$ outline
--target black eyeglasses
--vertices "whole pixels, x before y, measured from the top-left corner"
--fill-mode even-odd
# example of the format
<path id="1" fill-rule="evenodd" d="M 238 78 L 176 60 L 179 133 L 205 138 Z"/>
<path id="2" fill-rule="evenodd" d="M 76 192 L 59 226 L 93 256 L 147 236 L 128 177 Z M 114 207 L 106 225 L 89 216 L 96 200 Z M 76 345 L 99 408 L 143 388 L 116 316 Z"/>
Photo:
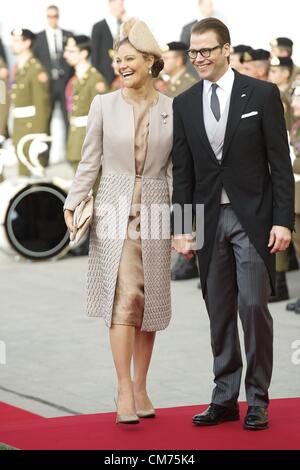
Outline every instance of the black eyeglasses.
<path id="1" fill-rule="evenodd" d="M 223 49 L 224 44 L 220 44 L 212 48 L 203 48 L 199 50 L 191 49 L 188 50 L 187 53 L 189 55 L 190 59 L 195 60 L 197 57 L 199 53 L 204 58 L 208 58 L 210 57 L 212 52 L 219 48 Z"/>

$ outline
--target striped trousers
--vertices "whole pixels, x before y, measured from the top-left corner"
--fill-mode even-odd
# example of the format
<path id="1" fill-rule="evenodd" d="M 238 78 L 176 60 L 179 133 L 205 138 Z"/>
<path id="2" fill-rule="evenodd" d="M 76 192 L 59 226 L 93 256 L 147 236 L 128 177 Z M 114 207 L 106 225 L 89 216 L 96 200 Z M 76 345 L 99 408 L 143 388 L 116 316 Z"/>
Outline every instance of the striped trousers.
<path id="1" fill-rule="evenodd" d="M 271 291 L 269 277 L 266 267 L 262 259 L 253 246 L 230 205 L 225 205 L 221 207 L 213 253 L 209 268 L 205 300 L 210 320 L 211 334 L 211 342 L 214 359 L 214 373 L 216 386 L 213 392 L 212 403 L 230 407 L 237 401 L 239 395 L 243 365 L 238 330 L 238 313 L 243 327 L 247 364 L 245 384 L 247 401 L 250 406 L 267 406 L 269 401 L 268 392 L 271 379 L 273 364 L 273 322 L 268 307 L 268 302 Z"/>

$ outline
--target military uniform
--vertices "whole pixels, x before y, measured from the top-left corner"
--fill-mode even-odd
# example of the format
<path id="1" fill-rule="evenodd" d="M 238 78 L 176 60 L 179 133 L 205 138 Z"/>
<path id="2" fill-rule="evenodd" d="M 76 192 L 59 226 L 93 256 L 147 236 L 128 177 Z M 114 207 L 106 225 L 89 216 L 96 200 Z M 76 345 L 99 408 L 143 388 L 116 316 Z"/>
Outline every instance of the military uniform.
<path id="1" fill-rule="evenodd" d="M 286 272 L 290 270 L 290 266 L 294 265 L 297 266 L 297 259 L 295 259 L 295 251 L 293 246 L 291 245 L 288 250 L 276 254 L 277 291 L 276 295 L 270 301 L 277 301 L 286 300 L 289 298 L 289 294 L 287 285 L 286 280 Z M 295 127 L 293 131 L 292 120 L 292 110 L 290 106 L 291 104 L 291 96 L 289 91 L 284 92 L 280 91 L 281 98 L 284 105 L 286 125 L 288 130 L 290 133 L 291 145 L 292 143 L 292 139 L 291 132 L 295 133 Z M 296 244 L 298 239 L 298 246 L 300 243 L 299 238 L 300 222 L 298 222 L 299 227 L 296 229 L 297 233 L 293 240 L 296 251 L 298 253 L 298 257 L 300 257 L 300 251 L 297 250 Z M 300 188 L 298 185 L 298 198 L 299 202 L 298 204 L 299 208 L 298 209 L 300 214 Z M 300 124 L 299 127 L 299 132 L 298 139 L 300 139 Z M 296 207 L 297 205 L 297 195 L 296 197 Z M 297 191 L 297 183 L 296 185 L 296 193 Z M 296 225 L 297 223 L 297 215 L 296 217 Z M 300 163 L 299 166 L 299 173 L 300 171 Z M 300 149 L 299 151 L 299 158 L 300 156 Z M 297 248 L 300 250 L 300 246 Z"/>
<path id="2" fill-rule="evenodd" d="M 295 153 L 296 158 L 293 164 L 293 170 L 296 177 L 300 178 L 300 120 L 297 120 L 292 127 L 290 135 L 290 139 Z M 295 182 L 295 207 L 296 219 L 294 237 L 294 243 L 297 255 L 300 260 L 300 181 Z"/>
<path id="3" fill-rule="evenodd" d="M 76 171 L 81 158 L 81 151 L 86 132 L 88 114 L 92 100 L 97 94 L 101 94 L 107 92 L 107 86 L 104 78 L 94 67 L 90 66 L 81 80 L 75 77 L 72 84 L 71 103 L 71 109 L 69 115 L 70 126 L 68 135 L 67 148 L 67 159 L 70 163 L 75 171 Z"/>
<path id="4" fill-rule="evenodd" d="M 294 64 L 290 57 L 279 57 L 273 56 L 270 62 L 271 69 L 270 70 L 270 78 L 272 82 L 272 72 L 279 68 L 288 70 L 290 75 L 289 79 L 285 83 L 279 82 L 278 86 L 280 90 L 281 98 L 284 106 L 286 125 L 288 131 L 290 131 L 292 122 L 292 114 L 290 106 L 293 89 L 291 86 L 291 78 L 293 74 Z M 273 79 L 275 84 L 278 79 Z"/>
<path id="5" fill-rule="evenodd" d="M 292 124 L 292 119 L 291 100 L 291 95 L 289 91 L 280 91 L 280 94 L 281 98 L 284 108 L 284 113 L 287 130 L 290 132 Z"/>
<path id="6" fill-rule="evenodd" d="M 7 133 L 7 123 L 9 107 L 8 92 L 8 77 L 9 75 L 7 67 L 3 59 L 0 56 L 0 79 L 1 83 L 0 96 L 0 138 L 2 141 L 1 137 L 5 137 Z M 2 143 L 0 140 L 0 145 Z"/>
<path id="7" fill-rule="evenodd" d="M 198 80 L 189 73 L 186 68 L 185 69 L 181 75 L 174 80 L 170 80 L 167 85 L 164 91 L 165 94 L 171 98 L 174 98 L 188 89 L 198 81 Z"/>
<path id="8" fill-rule="evenodd" d="M 39 61 L 32 56 L 21 69 L 16 69 L 15 81 L 11 90 L 11 97 L 13 120 L 13 143 L 17 152 L 17 146 L 21 138 L 29 134 L 40 133 L 49 133 L 49 119 L 51 107 L 49 93 L 49 81 L 47 73 Z M 26 166 L 19 162 L 19 174 L 27 177 L 30 173 Z M 47 157 L 41 154 L 40 159 L 41 165 L 46 166 L 47 162 Z M 28 159 L 29 142 L 24 147 L 23 151 L 26 158 Z"/>
<path id="9" fill-rule="evenodd" d="M 9 108 L 8 89 L 8 70 L 4 60 L 0 56 L 0 149 L 7 135 L 7 124 Z M 2 172 L 2 165 L 0 165 L 0 184 L 4 178 Z"/>
<path id="10" fill-rule="evenodd" d="M 295 156 L 296 157 L 293 163 L 293 169 L 296 179 L 300 180 L 300 118 L 296 118 L 298 119 L 293 123 L 290 133 L 290 140 L 294 150 Z M 297 257 L 300 261 L 300 181 L 296 181 L 295 184 L 295 232 L 293 232 L 293 241 Z M 287 305 L 287 310 L 300 314 L 300 298 L 297 301 Z M 300 97 L 300 87 L 296 87 L 295 93 Z"/>

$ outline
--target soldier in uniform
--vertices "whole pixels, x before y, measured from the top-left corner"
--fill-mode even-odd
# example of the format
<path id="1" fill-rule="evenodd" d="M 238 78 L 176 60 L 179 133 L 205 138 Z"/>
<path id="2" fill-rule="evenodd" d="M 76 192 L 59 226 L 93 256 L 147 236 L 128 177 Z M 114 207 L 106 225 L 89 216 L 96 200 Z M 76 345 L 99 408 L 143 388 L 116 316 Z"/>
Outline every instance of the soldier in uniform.
<path id="1" fill-rule="evenodd" d="M 49 91 L 49 79 L 47 73 L 39 61 L 33 57 L 32 48 L 35 37 L 34 33 L 27 29 L 20 29 L 12 31 L 12 51 L 17 58 L 17 62 L 15 72 L 15 80 L 12 86 L 11 95 L 13 122 L 13 133 L 12 137 L 14 146 L 16 151 L 20 139 L 28 134 L 43 133 L 49 134 L 49 118 L 51 109 Z M 23 176 L 29 176 L 30 172 L 27 167 L 19 161 L 19 174 Z M 48 161 L 48 152 L 39 156 L 40 162 L 43 166 L 47 166 Z M 24 157 L 28 160 L 29 156 L 29 142 L 23 148 Z"/>
<path id="2" fill-rule="evenodd" d="M 168 97 L 174 98 L 188 89 L 198 81 L 198 80 L 187 71 L 187 61 L 188 57 L 186 53 L 186 48 L 184 42 L 171 42 L 167 44 L 163 53 L 164 67 L 163 73 L 170 77 L 164 92 Z"/>
<path id="3" fill-rule="evenodd" d="M 271 51 L 271 55 L 272 57 L 287 58 L 292 58 L 293 54 L 293 42 L 291 39 L 284 37 L 280 37 L 273 39 L 270 43 Z M 293 72 L 290 81 L 290 85 L 295 80 L 296 76 L 296 75 L 300 73 L 300 68 L 294 65 Z"/>
<path id="4" fill-rule="evenodd" d="M 4 60 L 0 55 L 0 150 L 7 136 L 7 124 L 9 108 L 8 91 L 8 80 L 9 74 L 8 69 Z M 0 161 L 0 183 L 4 180 L 2 172 L 3 169 Z"/>
<path id="5" fill-rule="evenodd" d="M 91 42 L 89 37 L 82 35 L 70 37 L 68 40 L 65 49 L 64 56 L 69 65 L 75 68 L 75 77 L 72 81 L 72 89 L 70 99 L 71 99 L 69 117 L 70 126 L 69 128 L 67 146 L 67 159 L 72 166 L 75 173 L 81 158 L 81 151 L 86 132 L 88 114 L 92 100 L 97 94 L 101 94 L 108 91 L 107 83 L 102 75 L 90 64 L 89 59 L 91 52 Z"/>
<path id="6" fill-rule="evenodd" d="M 270 64 L 271 64 L 269 74 L 269 81 L 277 85 L 280 91 L 281 96 L 284 107 L 287 129 L 290 130 L 291 124 L 291 110 L 290 106 L 291 100 L 291 94 L 292 90 L 291 85 L 291 78 L 293 74 L 294 66 L 292 59 L 289 57 L 278 57 L 272 56 Z"/>
<path id="7" fill-rule="evenodd" d="M 230 66 L 240 73 L 243 73 L 243 66 L 241 62 L 241 59 L 244 53 L 252 50 L 251 46 L 243 45 L 236 45 L 238 46 L 233 46 L 231 50 L 230 61 Z"/>
<path id="8" fill-rule="evenodd" d="M 295 77 L 295 66 L 291 57 L 284 56 L 280 57 L 273 56 L 271 59 L 271 66 L 269 76 L 269 80 L 277 85 L 280 91 L 282 101 L 285 113 L 286 127 L 290 133 L 291 129 L 293 118 L 293 114 L 291 106 L 292 95 L 294 90 L 292 77 Z M 299 264 L 295 252 L 293 242 L 286 252 L 278 254 L 277 257 L 282 259 L 280 270 L 283 270 L 283 266 L 288 266 L 289 271 L 299 269 Z"/>
<path id="9" fill-rule="evenodd" d="M 0 55 L 0 149 L 7 135 L 7 123 L 9 107 L 8 92 L 8 84 L 9 72 L 6 64 L 3 58 Z"/>
<path id="10" fill-rule="evenodd" d="M 269 81 L 276 84 L 281 92 L 285 93 L 290 91 L 290 81 L 293 74 L 294 67 L 293 60 L 289 57 L 277 57 L 273 56 L 271 59 L 270 66 L 269 77 Z"/>
<path id="11" fill-rule="evenodd" d="M 271 52 L 271 56 L 274 57 L 290 57 L 291 59 L 293 52 L 293 42 L 291 39 L 284 37 L 279 37 L 270 41 Z"/>
<path id="12" fill-rule="evenodd" d="M 292 127 L 290 133 L 290 140 L 293 147 L 296 158 L 293 163 L 293 169 L 295 177 L 295 231 L 293 234 L 293 240 L 295 248 L 296 253 L 299 260 L 300 260 L 300 81 L 295 83 L 295 87 L 292 99 L 291 105 L 294 119 Z M 300 314 L 300 298 L 295 302 L 287 305 L 287 310 L 291 311 L 295 311 L 295 313 Z"/>
<path id="13" fill-rule="evenodd" d="M 249 51 L 244 52 L 241 58 L 241 62 L 243 65 L 243 73 L 248 76 L 254 78 L 261 80 L 268 80 L 270 64 L 270 52 L 263 49 L 252 49 Z"/>
<path id="14" fill-rule="evenodd" d="M 89 61 L 91 53 L 91 40 L 88 36 L 82 35 L 69 37 L 65 48 L 64 57 L 68 64 L 75 68 L 75 76 L 71 78 L 67 88 L 69 95 L 69 101 L 68 105 L 70 126 L 68 133 L 66 157 L 73 169 L 75 174 L 81 158 L 81 152 L 85 136 L 89 110 L 94 97 L 98 94 L 106 93 L 108 89 L 107 83 L 105 79 Z M 71 255 L 78 256 L 88 255 L 89 247 L 89 235 L 83 243 L 71 250 Z M 100 174 L 96 181 L 93 190 L 95 196 L 99 185 Z"/>
<path id="15" fill-rule="evenodd" d="M 269 81 L 276 84 L 279 88 L 285 113 L 286 127 L 290 133 L 292 122 L 291 95 L 292 91 L 291 86 L 291 77 L 293 76 L 294 66 L 291 57 L 285 56 L 280 57 L 272 56 L 270 64 L 271 64 L 269 74 Z M 290 264 L 293 263 L 295 256 L 292 244 L 291 247 L 286 252 L 278 253 L 276 256 L 277 288 L 276 296 L 271 297 L 271 302 L 283 301 L 288 299 L 289 295 L 286 277 L 286 273 L 289 269 Z M 295 259 L 295 265 L 297 264 L 297 260 Z"/>

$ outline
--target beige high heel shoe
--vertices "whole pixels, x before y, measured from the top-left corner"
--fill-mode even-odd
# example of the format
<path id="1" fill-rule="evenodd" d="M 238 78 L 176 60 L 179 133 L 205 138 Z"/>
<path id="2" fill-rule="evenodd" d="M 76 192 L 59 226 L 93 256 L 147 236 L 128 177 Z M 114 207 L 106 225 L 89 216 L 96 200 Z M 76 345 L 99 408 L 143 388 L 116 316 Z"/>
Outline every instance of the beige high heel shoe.
<path id="1" fill-rule="evenodd" d="M 144 418 L 145 419 L 154 418 L 156 417 L 156 413 L 154 409 L 152 407 L 151 409 L 145 410 L 138 410 L 137 412 L 137 416 L 142 419 Z"/>
<path id="2" fill-rule="evenodd" d="M 129 415 L 119 414 L 118 411 L 117 400 L 118 399 L 114 398 L 117 413 L 116 418 L 116 424 L 138 424 L 140 421 L 138 415 Z"/>
<path id="3" fill-rule="evenodd" d="M 154 418 L 156 417 L 156 413 L 154 408 L 151 402 L 151 407 L 147 409 L 143 409 L 137 410 L 137 412 L 136 413 L 139 418 L 145 419 Z"/>

